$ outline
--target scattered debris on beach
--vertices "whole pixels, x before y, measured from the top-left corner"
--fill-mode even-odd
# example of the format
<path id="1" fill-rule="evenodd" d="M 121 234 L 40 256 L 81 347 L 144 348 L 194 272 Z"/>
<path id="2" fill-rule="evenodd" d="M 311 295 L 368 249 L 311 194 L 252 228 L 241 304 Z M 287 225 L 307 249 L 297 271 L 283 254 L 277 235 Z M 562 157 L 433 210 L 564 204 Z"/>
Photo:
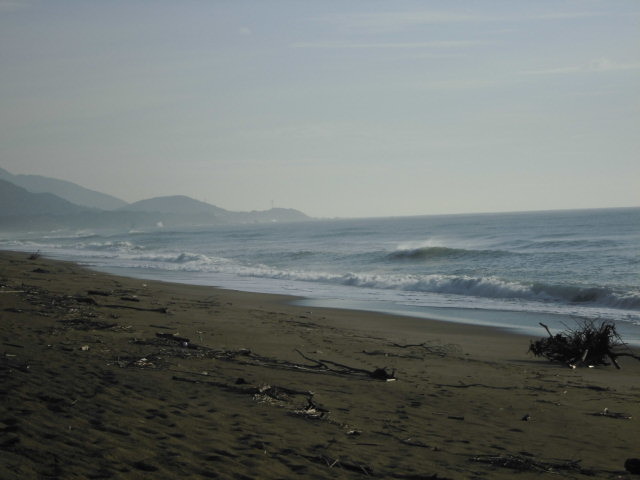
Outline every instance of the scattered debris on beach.
<path id="1" fill-rule="evenodd" d="M 629 420 L 633 418 L 630 414 L 618 412 L 613 412 L 608 409 L 609 408 L 605 408 L 600 412 L 594 413 L 591 415 L 596 416 L 605 417 L 615 419 L 620 419 Z"/>
<path id="2" fill-rule="evenodd" d="M 400 344 L 393 342 L 387 346 L 411 352 L 407 354 L 393 352 L 386 350 L 362 350 L 361 353 L 372 356 L 379 356 L 399 358 L 409 359 L 424 360 L 424 355 L 434 355 L 443 358 L 449 355 L 460 354 L 461 350 L 458 345 L 450 344 L 443 345 L 436 342 L 424 342 L 417 344 Z"/>
<path id="3" fill-rule="evenodd" d="M 240 293 L 158 284 L 141 285 L 139 280 L 105 276 L 50 261 L 20 259 L 20 263 L 7 262 L 0 276 L 0 394 L 0 478 L 16 479 L 42 477 L 113 478 L 149 476 L 168 478 L 215 478 L 221 472 L 245 479 L 259 471 L 261 478 L 410 479 L 497 478 L 554 476 L 565 478 L 634 478 L 640 471 L 637 435 L 637 365 L 633 362 L 615 376 L 602 371 L 558 369 L 518 361 L 524 353 L 510 337 L 507 351 L 485 356 L 467 352 L 481 337 L 447 334 L 442 341 L 431 332 L 415 336 L 412 330 L 383 330 L 379 337 L 350 323 L 356 315 L 337 311 L 302 321 L 299 309 L 286 305 L 267 311 L 263 298 Z M 623 343 L 607 346 L 618 357 L 625 352 Z M 595 362 L 585 355 L 585 365 Z"/>
<path id="4" fill-rule="evenodd" d="M 372 371 L 364 369 L 349 366 L 329 360 L 321 360 L 312 359 L 296 349 L 296 352 L 306 360 L 313 362 L 314 365 L 306 366 L 306 368 L 311 368 L 319 371 L 341 375 L 362 375 L 373 379 L 387 381 L 396 381 L 395 370 L 388 371 L 386 367 L 382 368 L 377 368 Z"/>
<path id="5" fill-rule="evenodd" d="M 242 378 L 232 384 L 211 380 L 204 380 L 175 375 L 171 379 L 179 382 L 203 384 L 222 389 L 229 392 L 248 395 L 252 396 L 255 401 L 266 404 L 288 409 L 291 415 L 301 417 L 312 420 L 317 420 L 326 419 L 329 414 L 329 410 L 319 405 L 314 399 L 314 393 L 310 391 L 303 391 L 281 386 L 267 384 L 258 386 L 248 385 Z M 199 374 L 192 372 L 181 372 L 179 373 L 195 376 L 209 376 L 205 374 Z M 301 403 L 300 396 L 305 402 Z"/>
<path id="6" fill-rule="evenodd" d="M 640 459 L 638 458 L 630 458 L 625 461 L 625 462 L 624 466 L 627 471 L 633 474 L 640 474 Z"/>
<path id="7" fill-rule="evenodd" d="M 568 460 L 543 461 L 530 457 L 522 455 L 478 455 L 469 459 L 473 462 L 489 464 L 493 466 L 507 468 L 522 472 L 526 471 L 557 474 L 561 471 L 569 471 L 589 475 L 593 475 L 592 471 L 580 467 L 580 461 Z"/>
<path id="8" fill-rule="evenodd" d="M 572 368 L 580 366 L 596 366 L 613 364 L 617 369 L 621 368 L 617 360 L 619 356 L 628 356 L 640 360 L 640 356 L 635 355 L 630 351 L 617 332 L 614 322 L 603 321 L 599 324 L 590 320 L 579 321 L 577 328 L 569 328 L 553 336 L 548 326 L 542 323 L 539 324 L 546 329 L 549 337 L 530 342 L 529 352 L 537 356 L 542 356 L 553 362 L 563 363 Z"/>
<path id="9" fill-rule="evenodd" d="M 155 351 L 146 353 L 143 359 L 136 357 L 125 358 L 120 356 L 114 363 L 122 367 L 155 368 L 162 366 L 163 362 L 156 361 L 169 357 L 190 358 L 207 358 L 220 360 L 233 361 L 240 364 L 261 366 L 278 369 L 343 376 L 353 376 L 389 382 L 397 380 L 394 369 L 390 371 L 387 367 L 377 368 L 370 370 L 355 367 L 324 359 L 316 360 L 304 354 L 298 349 L 294 350 L 306 360 L 312 363 L 298 363 L 264 356 L 255 353 L 248 349 L 226 350 L 195 344 L 189 338 L 170 333 L 156 333 L 156 338 L 150 339 L 133 339 L 132 344 L 155 347 Z M 165 360 L 164 367 L 170 366 Z"/>

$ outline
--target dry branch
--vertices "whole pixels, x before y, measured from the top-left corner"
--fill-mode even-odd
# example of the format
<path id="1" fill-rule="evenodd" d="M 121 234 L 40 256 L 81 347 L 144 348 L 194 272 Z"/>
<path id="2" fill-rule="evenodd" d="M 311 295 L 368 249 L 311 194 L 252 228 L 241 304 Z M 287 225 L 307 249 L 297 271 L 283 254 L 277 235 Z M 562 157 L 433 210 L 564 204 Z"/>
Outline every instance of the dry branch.
<path id="1" fill-rule="evenodd" d="M 542 461 L 532 458 L 515 455 L 478 455 L 469 459 L 474 462 L 485 463 L 499 467 L 508 468 L 519 471 L 526 471 L 556 473 L 559 471 L 572 471 L 588 475 L 593 475 L 592 471 L 580 467 L 579 461 L 567 460 L 561 460 L 549 462 Z"/>
<path id="2" fill-rule="evenodd" d="M 597 325 L 595 321 L 584 320 L 574 329 L 567 328 L 564 332 L 553 335 L 546 324 L 539 323 L 548 332 L 548 337 L 530 343 L 529 351 L 536 356 L 542 356 L 554 362 L 564 363 L 574 368 L 579 365 L 609 365 L 609 360 L 616 368 L 621 369 L 616 358 L 620 356 L 630 356 L 640 361 L 640 356 L 635 355 L 630 351 L 617 332 L 613 322 L 604 321 Z M 628 351 L 619 351 L 624 347 Z"/>
<path id="3" fill-rule="evenodd" d="M 396 380 L 395 374 L 395 370 L 388 372 L 386 368 L 378 368 L 372 371 L 353 367 L 329 360 L 324 360 L 322 359 L 316 360 L 305 355 L 297 349 L 295 351 L 306 360 L 307 360 L 315 364 L 310 367 L 342 375 L 346 375 L 351 374 L 368 376 L 368 377 L 379 380 L 391 381 Z"/>
<path id="4" fill-rule="evenodd" d="M 127 305 L 109 304 L 95 304 L 99 307 L 102 307 L 114 309 L 127 309 L 141 311 L 152 312 L 163 313 L 165 314 L 170 313 L 166 307 L 152 308 L 146 308 Z"/>
<path id="5" fill-rule="evenodd" d="M 618 412 L 612 412 L 607 409 L 609 408 L 604 408 L 603 411 L 591 414 L 591 415 L 605 417 L 615 419 L 620 419 L 629 420 L 633 418 L 630 414 Z"/>
<path id="6" fill-rule="evenodd" d="M 441 345 L 437 344 L 429 344 L 426 342 L 416 344 L 405 344 L 391 343 L 388 345 L 398 348 L 404 349 L 415 348 L 419 348 L 424 350 L 425 352 L 443 357 L 449 354 L 457 352 L 461 349 L 459 346 L 452 344 Z"/>
<path id="7" fill-rule="evenodd" d="M 121 366 L 132 367 L 157 368 L 168 365 L 166 357 L 191 358 L 214 358 L 218 360 L 232 361 L 239 364 L 286 370 L 300 371 L 312 373 L 346 376 L 357 376 L 379 380 L 390 381 L 396 380 L 395 370 L 390 372 L 385 368 L 380 368 L 369 370 L 353 367 L 328 360 L 316 360 L 305 355 L 297 349 L 295 351 L 311 364 L 297 363 L 259 355 L 247 349 L 231 350 L 221 350 L 193 343 L 187 338 L 168 333 L 156 333 L 156 338 L 150 339 L 133 339 L 132 343 L 145 346 L 156 347 L 156 351 L 145 354 L 141 363 L 141 356 L 125 358 L 119 358 L 115 363 Z M 163 362 L 151 361 L 163 358 Z"/>
<path id="8" fill-rule="evenodd" d="M 287 408 L 291 414 L 296 416 L 314 420 L 325 419 L 330 412 L 316 403 L 313 397 L 315 395 L 310 391 L 303 391 L 275 385 L 251 386 L 242 386 L 244 383 L 229 384 L 221 382 L 188 378 L 175 375 L 171 378 L 175 381 L 213 386 L 229 392 L 253 396 L 254 400 L 260 402 Z M 302 405 L 297 397 L 303 396 L 306 402 Z M 181 372 L 186 374 L 201 375 L 193 372 Z"/>

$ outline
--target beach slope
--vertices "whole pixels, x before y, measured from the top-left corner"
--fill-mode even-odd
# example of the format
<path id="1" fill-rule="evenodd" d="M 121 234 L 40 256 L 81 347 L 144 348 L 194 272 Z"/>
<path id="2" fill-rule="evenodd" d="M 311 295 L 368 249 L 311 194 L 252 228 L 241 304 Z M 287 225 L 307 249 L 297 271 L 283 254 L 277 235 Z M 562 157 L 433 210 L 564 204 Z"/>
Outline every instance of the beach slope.
<path id="1" fill-rule="evenodd" d="M 53 478 L 205 478 L 238 479 L 328 478 L 467 479 L 543 478 L 554 473 L 564 478 L 633 478 L 623 470 L 626 458 L 640 456 L 638 421 L 640 417 L 640 362 L 621 357 L 621 370 L 608 367 L 570 369 L 528 356 L 529 339 L 492 329 L 361 312 L 297 307 L 286 304 L 290 298 L 110 276 L 67 263 L 0 251 L 0 479 Z"/>

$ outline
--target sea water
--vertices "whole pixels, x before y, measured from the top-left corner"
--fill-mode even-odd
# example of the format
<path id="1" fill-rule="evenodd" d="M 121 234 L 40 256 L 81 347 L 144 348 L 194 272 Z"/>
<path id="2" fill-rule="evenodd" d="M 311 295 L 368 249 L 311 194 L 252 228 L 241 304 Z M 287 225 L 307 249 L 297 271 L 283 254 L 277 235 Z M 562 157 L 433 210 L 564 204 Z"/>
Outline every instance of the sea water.
<path id="1" fill-rule="evenodd" d="M 179 231 L 159 227 L 149 231 L 107 232 L 56 232 L 14 235 L 0 234 L 0 249 L 36 251 L 51 257 L 72 260 L 99 270 L 136 277 L 215 286 L 247 291 L 296 295 L 307 307 L 328 306 L 379 311 L 458 322 L 496 326 L 545 335 L 539 321 L 559 330 L 580 320 L 613 320 L 627 342 L 640 345 L 640 208 L 615 209 L 326 220 L 284 224 L 257 224 L 196 227 Z"/>

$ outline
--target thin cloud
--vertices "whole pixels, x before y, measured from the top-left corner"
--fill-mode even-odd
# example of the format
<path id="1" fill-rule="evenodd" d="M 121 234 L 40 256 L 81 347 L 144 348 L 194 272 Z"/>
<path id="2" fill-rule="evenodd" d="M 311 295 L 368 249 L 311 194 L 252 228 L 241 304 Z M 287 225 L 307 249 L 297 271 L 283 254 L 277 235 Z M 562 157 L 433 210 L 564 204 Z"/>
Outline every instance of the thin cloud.
<path id="1" fill-rule="evenodd" d="M 446 80 L 425 82 L 413 85 L 417 88 L 428 90 L 440 90 L 444 91 L 469 90 L 481 89 L 494 87 L 506 83 L 503 81 L 484 79 L 452 79 Z"/>
<path id="2" fill-rule="evenodd" d="M 330 17 L 329 20 L 350 25 L 355 28 L 369 28 L 376 29 L 388 27 L 401 27 L 428 24 L 454 23 L 474 21 L 478 21 L 481 16 L 465 14 L 459 14 L 448 12 L 438 12 L 424 11 L 422 12 L 401 12 L 369 13 L 334 16 Z"/>
<path id="3" fill-rule="evenodd" d="M 467 47 L 485 45 L 489 43 L 484 41 L 433 41 L 429 42 L 383 42 L 361 43 L 339 42 L 300 42 L 291 44 L 291 48 L 306 48 L 329 49 L 441 49 Z"/>
<path id="4" fill-rule="evenodd" d="M 526 21 L 567 20 L 602 16 L 602 13 L 594 12 L 555 12 L 534 14 L 512 15 L 494 15 L 433 11 L 412 11 L 408 12 L 394 12 L 368 13 L 345 15 L 336 15 L 324 16 L 324 20 L 341 26 L 348 29 L 376 31 L 394 31 L 424 25 L 463 23 L 485 23 L 498 22 L 502 23 Z"/>
<path id="5" fill-rule="evenodd" d="M 620 63 L 604 58 L 599 59 L 595 59 L 585 64 L 579 65 L 570 65 L 548 69 L 528 70 L 521 72 L 524 75 L 560 75 L 586 73 L 608 72 L 636 70 L 640 69 L 640 63 Z"/>
<path id="6" fill-rule="evenodd" d="M 26 0 L 0 0 L 0 13 L 17 11 L 31 6 L 31 2 Z"/>
<path id="7" fill-rule="evenodd" d="M 590 18 L 603 16 L 603 13 L 595 12 L 554 12 L 556 13 L 539 14 L 519 17 L 515 16 L 510 19 L 514 20 L 564 20 L 571 19 Z M 508 17 L 504 19 L 505 21 Z"/>

